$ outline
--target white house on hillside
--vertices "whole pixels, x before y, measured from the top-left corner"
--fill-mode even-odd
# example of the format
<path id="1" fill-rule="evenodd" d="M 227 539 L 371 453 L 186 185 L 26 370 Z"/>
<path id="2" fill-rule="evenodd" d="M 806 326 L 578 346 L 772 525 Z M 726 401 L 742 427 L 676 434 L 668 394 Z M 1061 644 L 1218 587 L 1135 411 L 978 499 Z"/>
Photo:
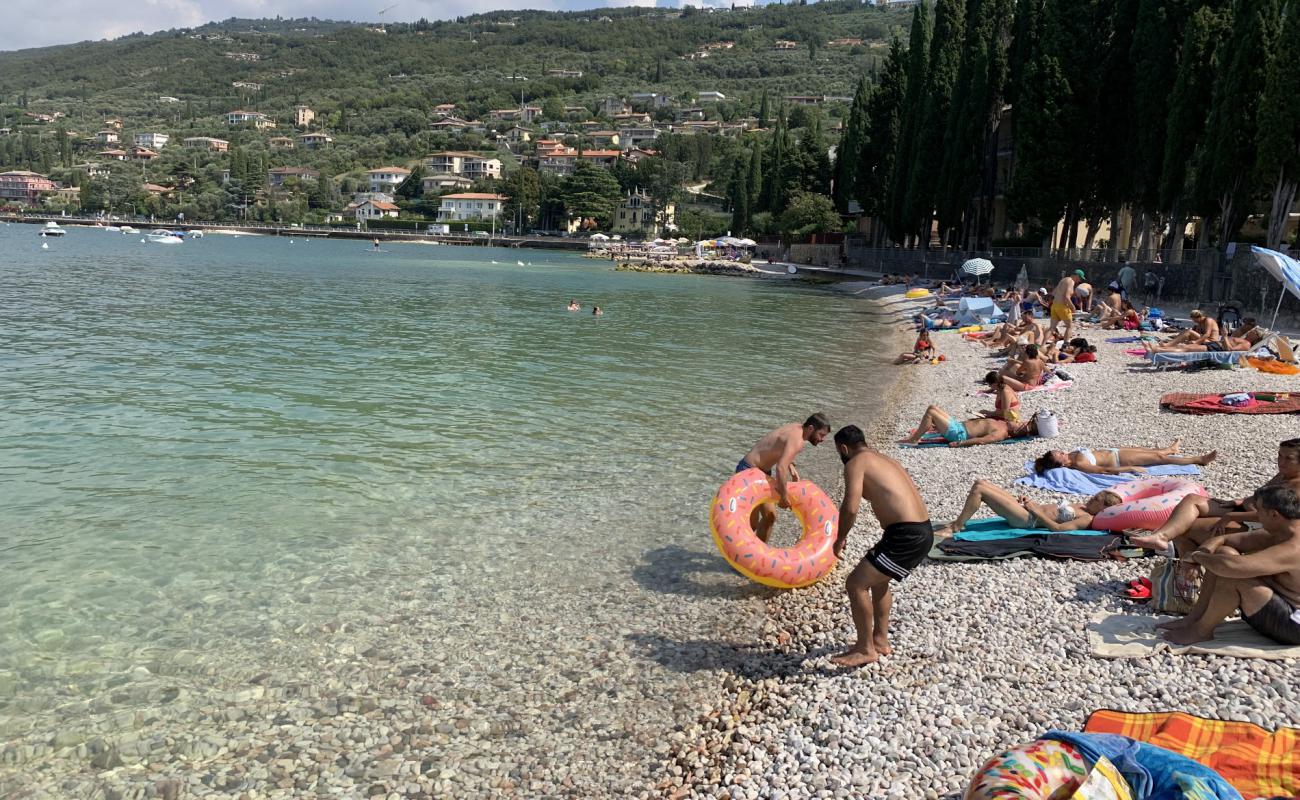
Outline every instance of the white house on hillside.
<path id="1" fill-rule="evenodd" d="M 410 170 L 399 167 L 389 166 L 371 170 L 367 172 L 370 192 L 380 192 L 393 193 L 410 176 Z"/>
<path id="2" fill-rule="evenodd" d="M 169 134 L 148 132 L 150 133 L 138 133 L 134 135 L 134 142 L 136 146 L 158 150 L 162 149 L 169 142 Z"/>
<path id="3" fill-rule="evenodd" d="M 447 195 L 442 197 L 437 219 L 443 221 L 485 220 L 499 216 L 507 196 L 497 194 L 468 192 Z"/>

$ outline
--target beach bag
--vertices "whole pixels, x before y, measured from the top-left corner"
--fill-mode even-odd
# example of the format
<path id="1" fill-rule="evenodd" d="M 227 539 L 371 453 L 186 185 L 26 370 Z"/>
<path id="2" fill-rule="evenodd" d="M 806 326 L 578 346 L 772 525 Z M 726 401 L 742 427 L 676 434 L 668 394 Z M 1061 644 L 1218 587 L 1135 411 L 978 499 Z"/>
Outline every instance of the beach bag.
<path id="1" fill-rule="evenodd" d="M 1174 560 L 1165 558 L 1153 567 L 1150 577 L 1152 592 L 1150 607 L 1156 611 L 1179 615 L 1184 615 L 1190 612 L 1198 598 L 1204 570 L 1199 564 L 1186 560 Z"/>
<path id="2" fill-rule="evenodd" d="M 1059 433 L 1059 421 L 1055 414 L 1050 411 L 1044 409 L 1038 411 L 1035 415 L 1035 419 L 1037 424 L 1038 436 L 1042 438 L 1055 438 Z"/>

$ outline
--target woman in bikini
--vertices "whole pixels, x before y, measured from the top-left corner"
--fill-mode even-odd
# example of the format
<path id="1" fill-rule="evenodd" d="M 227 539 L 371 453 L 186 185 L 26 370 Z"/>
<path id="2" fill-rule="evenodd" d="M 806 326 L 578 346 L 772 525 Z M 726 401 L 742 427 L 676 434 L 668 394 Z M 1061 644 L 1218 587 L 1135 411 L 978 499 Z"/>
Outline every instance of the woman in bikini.
<path id="1" fill-rule="evenodd" d="M 1034 502 L 1023 496 L 1018 497 L 986 479 L 977 479 L 968 494 L 962 511 L 952 523 L 935 529 L 936 538 L 950 537 L 960 532 L 983 505 L 1006 520 L 1010 527 L 1047 530 L 1058 532 L 1088 529 L 1094 517 L 1104 509 L 1122 503 L 1122 497 L 1110 491 L 1099 492 L 1082 504 L 1043 504 Z"/>
<path id="2" fill-rule="evenodd" d="M 923 361 L 928 361 L 938 357 L 928 330 L 922 330 L 919 334 L 912 352 L 900 354 L 894 363 L 899 364 L 913 363 Z"/>
<path id="3" fill-rule="evenodd" d="M 1178 455 L 1180 440 L 1176 440 L 1169 446 L 1162 449 L 1128 447 L 1097 449 L 1080 448 L 1069 452 L 1058 450 L 1049 451 L 1034 461 L 1035 473 L 1044 474 L 1048 469 L 1064 467 L 1095 474 L 1143 473 L 1147 467 L 1166 465 L 1190 465 L 1207 466 L 1217 457 L 1217 451 L 1211 451 L 1202 455 L 1192 457 Z"/>

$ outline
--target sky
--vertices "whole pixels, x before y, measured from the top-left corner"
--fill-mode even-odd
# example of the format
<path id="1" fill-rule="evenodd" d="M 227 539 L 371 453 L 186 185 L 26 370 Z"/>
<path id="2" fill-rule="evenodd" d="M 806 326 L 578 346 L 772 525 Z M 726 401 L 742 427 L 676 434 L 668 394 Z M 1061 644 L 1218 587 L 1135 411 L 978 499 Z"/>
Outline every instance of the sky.
<path id="1" fill-rule="evenodd" d="M 422 17 L 432 20 L 505 9 L 577 10 L 603 6 L 680 6 L 684 0 L 134 0 L 118 3 L 95 0 L 3 0 L 4 24 L 0 26 L 0 51 L 112 38 L 140 31 L 148 33 L 166 29 L 195 27 L 208 22 L 230 18 L 307 17 L 336 20 L 410 22 Z M 685 0 L 694 5 L 730 5 L 729 0 Z M 395 4 L 382 18 L 377 12 Z"/>

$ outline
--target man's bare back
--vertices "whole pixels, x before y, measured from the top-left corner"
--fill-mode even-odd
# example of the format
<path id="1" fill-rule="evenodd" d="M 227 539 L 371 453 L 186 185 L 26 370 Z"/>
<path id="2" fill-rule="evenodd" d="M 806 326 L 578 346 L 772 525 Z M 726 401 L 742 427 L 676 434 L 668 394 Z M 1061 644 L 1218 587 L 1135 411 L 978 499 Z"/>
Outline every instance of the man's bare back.
<path id="1" fill-rule="evenodd" d="M 882 528 L 901 522 L 923 522 L 929 519 L 928 511 L 912 478 L 896 461 L 873 450 L 865 450 L 853 456 L 845 466 L 846 485 L 850 483 L 860 484 L 862 497 L 868 502 Z"/>
<path id="2" fill-rule="evenodd" d="M 743 458 L 747 463 L 769 474 L 789 448 L 795 456 L 804 448 L 803 427 L 800 423 L 791 423 L 782 426 L 763 436 Z"/>

